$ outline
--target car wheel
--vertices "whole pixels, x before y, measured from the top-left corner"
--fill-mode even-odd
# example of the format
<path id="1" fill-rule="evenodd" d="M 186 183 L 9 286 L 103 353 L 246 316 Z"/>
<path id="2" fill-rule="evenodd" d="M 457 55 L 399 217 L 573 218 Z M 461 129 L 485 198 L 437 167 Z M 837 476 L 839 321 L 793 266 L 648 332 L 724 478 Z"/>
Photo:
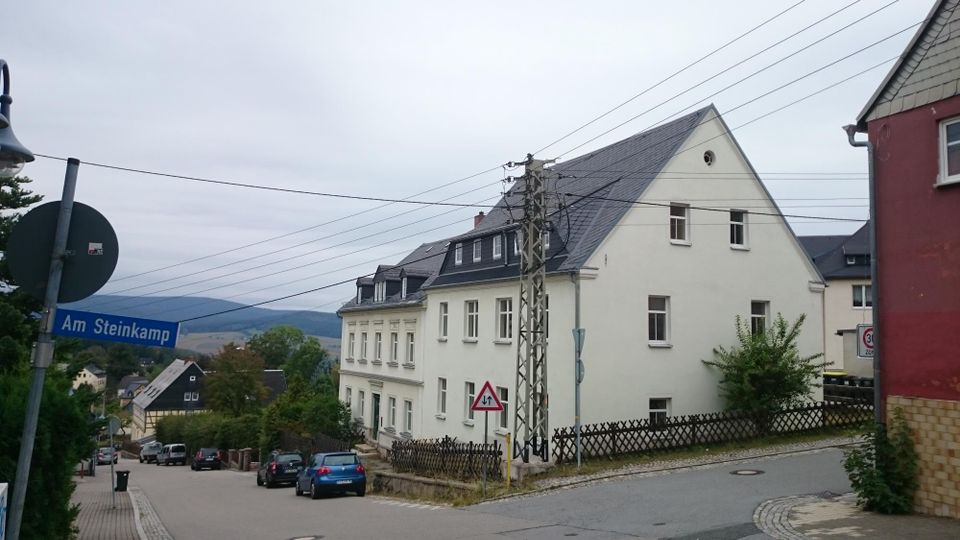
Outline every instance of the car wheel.
<path id="1" fill-rule="evenodd" d="M 270 479 L 268 478 L 266 481 L 266 487 L 269 489 L 271 489 L 275 487 L 276 485 L 276 483 Z"/>
<path id="2" fill-rule="evenodd" d="M 144 461 L 145 460 L 141 457 L 140 456 L 139 461 L 142 464 Z"/>
<path id="3" fill-rule="evenodd" d="M 364 497 L 365 495 L 365 486 L 364 486 L 359 489 L 356 492 L 359 497 Z"/>
<path id="4" fill-rule="evenodd" d="M 312 482 L 311 481 L 310 490 L 310 495 L 312 499 L 318 499 L 320 495 L 319 491 L 317 490 L 316 485 Z"/>
<path id="5" fill-rule="evenodd" d="M 300 488 L 300 486 L 298 480 L 294 485 L 295 489 L 295 496 L 299 497 L 300 496 L 302 495 L 302 492 Z"/>
<path id="6" fill-rule="evenodd" d="M 258 473 L 256 479 L 257 486 L 262 486 L 265 484 Z"/>

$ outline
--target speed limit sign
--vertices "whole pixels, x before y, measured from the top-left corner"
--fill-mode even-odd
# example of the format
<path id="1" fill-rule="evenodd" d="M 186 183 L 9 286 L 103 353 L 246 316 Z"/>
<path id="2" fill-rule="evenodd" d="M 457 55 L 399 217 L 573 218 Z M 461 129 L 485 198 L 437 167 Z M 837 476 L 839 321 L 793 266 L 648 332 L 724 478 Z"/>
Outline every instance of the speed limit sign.
<path id="1" fill-rule="evenodd" d="M 874 328 L 872 324 L 859 324 L 857 327 L 857 356 L 861 358 L 872 358 L 874 355 Z"/>

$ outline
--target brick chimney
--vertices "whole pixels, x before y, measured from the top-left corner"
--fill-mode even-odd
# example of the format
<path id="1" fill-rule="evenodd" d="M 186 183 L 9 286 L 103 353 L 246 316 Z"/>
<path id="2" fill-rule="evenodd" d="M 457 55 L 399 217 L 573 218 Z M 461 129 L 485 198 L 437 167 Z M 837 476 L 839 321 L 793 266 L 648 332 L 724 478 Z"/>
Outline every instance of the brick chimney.
<path id="1" fill-rule="evenodd" d="M 474 218 L 474 228 L 476 228 L 480 225 L 483 220 L 485 216 L 484 212 L 480 211 Z"/>

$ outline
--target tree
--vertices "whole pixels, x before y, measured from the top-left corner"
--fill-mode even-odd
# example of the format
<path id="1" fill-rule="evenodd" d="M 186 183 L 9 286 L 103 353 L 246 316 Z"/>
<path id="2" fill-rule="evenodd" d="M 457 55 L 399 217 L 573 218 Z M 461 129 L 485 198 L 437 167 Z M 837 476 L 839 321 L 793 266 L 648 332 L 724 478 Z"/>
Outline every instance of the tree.
<path id="1" fill-rule="evenodd" d="M 729 410 L 745 412 L 762 418 L 785 407 L 797 404 L 811 397 L 823 370 L 830 363 L 817 361 L 823 353 L 801 357 L 796 342 L 806 315 L 802 315 L 790 326 L 779 313 L 771 328 L 763 332 L 753 334 L 747 324 L 737 317 L 736 326 L 739 345 L 728 350 L 721 346 L 714 349 L 715 360 L 702 362 L 717 369 L 721 372 L 720 389 Z"/>
<path id="2" fill-rule="evenodd" d="M 304 342 L 295 350 L 283 366 L 285 372 L 288 377 L 298 376 L 305 381 L 312 381 L 317 377 L 319 368 L 323 365 L 327 358 L 327 353 L 317 338 L 311 336 L 306 338 Z"/>
<path id="3" fill-rule="evenodd" d="M 285 364 L 303 344 L 306 339 L 302 330 L 293 326 L 285 325 L 279 325 L 255 336 L 248 341 L 247 347 L 261 356 L 269 369 L 278 368 Z"/>
<path id="4" fill-rule="evenodd" d="M 122 377 L 139 371 L 139 361 L 130 348 L 122 344 L 110 346 L 107 356 L 107 362 L 105 368 L 109 381 L 113 384 L 117 383 Z"/>
<path id="5" fill-rule="evenodd" d="M 262 382 L 264 363 L 262 359 L 256 352 L 237 347 L 234 343 L 227 343 L 211 364 L 211 372 L 203 378 L 206 402 L 211 410 L 235 416 L 259 410 L 261 402 L 269 392 Z"/>

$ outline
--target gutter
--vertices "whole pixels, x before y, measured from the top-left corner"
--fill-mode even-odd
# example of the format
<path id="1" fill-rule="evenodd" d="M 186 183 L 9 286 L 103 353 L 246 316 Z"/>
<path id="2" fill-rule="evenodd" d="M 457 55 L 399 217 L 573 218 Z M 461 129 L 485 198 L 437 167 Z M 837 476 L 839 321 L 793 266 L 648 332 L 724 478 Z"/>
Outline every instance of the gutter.
<path id="1" fill-rule="evenodd" d="M 883 423 L 884 416 L 882 408 L 881 375 L 881 301 L 879 275 L 879 255 L 877 247 L 877 186 L 875 178 L 875 149 L 873 143 L 868 140 L 859 142 L 855 138 L 858 129 L 856 125 L 849 125 L 842 127 L 847 135 L 849 144 L 854 147 L 867 147 L 868 163 L 869 207 L 870 269 L 873 318 L 873 369 L 874 405 L 875 421 L 878 425 Z"/>

